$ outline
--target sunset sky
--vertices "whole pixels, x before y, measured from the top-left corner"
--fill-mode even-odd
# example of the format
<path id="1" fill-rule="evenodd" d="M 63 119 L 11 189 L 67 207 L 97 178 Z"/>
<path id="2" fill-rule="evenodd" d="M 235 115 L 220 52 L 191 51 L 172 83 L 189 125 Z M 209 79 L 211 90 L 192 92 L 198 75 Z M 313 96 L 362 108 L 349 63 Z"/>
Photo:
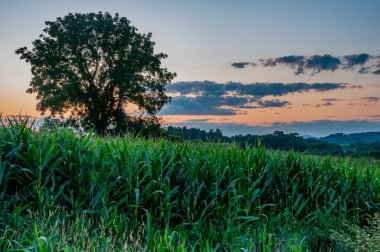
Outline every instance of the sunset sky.
<path id="1" fill-rule="evenodd" d="M 45 21 L 52 21 L 69 13 L 108 12 L 126 17 L 143 33 L 152 32 L 157 51 L 169 54 L 162 64 L 170 70 L 177 73 L 177 78 L 166 88 L 173 98 L 172 103 L 164 107 L 161 114 L 169 125 L 188 126 L 205 129 L 218 128 L 227 134 L 261 134 L 279 130 L 317 136 L 340 132 L 348 133 L 380 130 L 380 1 L 362 0 L 333 1 L 329 0 L 307 1 L 302 0 L 280 1 L 171 0 L 107 1 L 90 0 L 40 1 L 0 0 L 0 111 L 5 115 L 22 113 L 37 116 L 35 95 L 25 94 L 31 78 L 30 65 L 20 60 L 14 51 L 26 45 L 31 50 L 31 42 L 42 33 Z"/>

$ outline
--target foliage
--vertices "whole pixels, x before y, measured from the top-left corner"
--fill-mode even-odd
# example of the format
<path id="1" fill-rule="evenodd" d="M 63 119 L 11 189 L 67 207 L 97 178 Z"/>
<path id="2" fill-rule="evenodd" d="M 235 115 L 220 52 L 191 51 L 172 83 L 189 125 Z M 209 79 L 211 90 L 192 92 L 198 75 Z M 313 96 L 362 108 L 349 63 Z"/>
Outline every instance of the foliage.
<path id="1" fill-rule="evenodd" d="M 131 26 L 129 20 L 116 14 L 100 13 L 70 14 L 54 21 L 45 22 L 46 26 L 39 38 L 34 41 L 32 51 L 24 47 L 15 51 L 22 59 L 31 64 L 32 79 L 27 93 L 36 93 L 38 101 L 37 109 L 43 113 L 50 109 L 52 115 L 70 112 L 73 118 L 81 117 L 86 123 L 95 128 L 96 132 L 103 134 L 110 124 L 114 125 L 116 131 L 123 131 L 131 121 L 125 110 L 128 104 L 134 104 L 143 112 L 153 116 L 171 99 L 165 95 L 165 85 L 171 81 L 175 75 L 161 66 L 161 60 L 168 56 L 162 53 L 154 53 L 155 42 L 151 41 L 152 33 L 140 34 L 135 27 Z"/>
<path id="2" fill-rule="evenodd" d="M 125 127 L 124 133 L 147 138 L 152 138 L 157 137 L 166 136 L 165 131 L 161 128 L 164 123 L 162 119 L 158 117 L 154 116 L 130 116 L 128 123 Z M 40 131 L 48 130 L 52 132 L 58 130 L 62 130 L 66 128 L 71 129 L 78 134 L 83 134 L 92 130 L 88 127 L 83 127 L 83 122 L 79 119 L 73 119 L 45 117 L 43 120 L 43 123 L 39 128 Z M 109 135 L 114 135 L 120 133 L 115 129 L 114 125 L 110 125 L 107 129 L 106 133 Z M 166 137 L 170 138 L 169 136 Z"/>
<path id="3" fill-rule="evenodd" d="M 307 148 L 304 153 L 307 153 L 317 155 L 333 155 L 337 156 L 345 154 L 344 153 L 343 148 L 340 146 L 336 144 L 330 143 L 315 139 L 306 139 L 305 142 L 307 146 Z"/>
<path id="4" fill-rule="evenodd" d="M 179 127 L 168 126 L 166 130 L 169 135 L 174 135 L 179 137 L 185 140 L 206 141 L 226 142 L 228 139 L 225 135 L 224 137 L 222 133 L 219 129 L 206 131 L 199 129 L 195 128 Z"/>
<path id="5" fill-rule="evenodd" d="M 359 227 L 358 225 L 352 224 L 351 225 L 346 223 L 345 228 L 347 231 L 343 230 L 339 231 L 333 230 L 331 237 L 339 243 L 348 247 L 356 251 L 380 251 L 380 217 L 379 213 L 375 213 L 373 216 L 369 216 L 367 220 L 368 224 L 363 227 Z"/>
<path id="6" fill-rule="evenodd" d="M 257 145 L 258 142 L 262 143 L 265 147 L 273 149 L 288 150 L 294 150 L 302 152 L 306 150 L 307 146 L 303 138 L 296 133 L 285 134 L 281 131 L 276 131 L 272 134 L 269 134 L 260 136 L 256 135 L 251 135 L 249 134 L 245 136 L 240 135 L 231 137 L 231 140 L 237 142 L 241 144 L 253 144 Z"/>
<path id="7" fill-rule="evenodd" d="M 361 142 L 356 142 L 358 143 L 351 144 L 347 147 L 347 151 L 349 154 L 350 155 L 358 157 L 372 157 L 378 159 L 380 159 L 380 141 L 376 141 L 378 142 L 367 143 Z"/>
<path id="8" fill-rule="evenodd" d="M 62 118 L 54 118 L 50 116 L 42 119 L 43 123 L 42 124 L 39 128 L 39 130 L 46 130 L 53 131 L 57 128 L 60 128 L 68 126 L 70 124 L 67 124 L 65 120 Z"/>
<path id="9" fill-rule="evenodd" d="M 234 144 L 171 142 L 163 139 L 157 140 L 123 137 L 99 137 L 93 134 L 77 136 L 69 130 L 33 132 L 24 124 L 0 128 L 0 250 L 32 249 L 45 250 L 91 250 L 100 248 L 105 251 L 124 250 L 195 250 L 207 251 L 222 250 L 235 251 L 243 248 L 248 251 L 286 250 L 291 251 L 341 249 L 341 245 L 331 237 L 331 230 L 340 231 L 345 222 L 361 226 L 363 222 L 363 217 L 380 211 L 380 189 L 378 163 L 341 159 L 306 157 L 296 153 L 268 152 L 262 146 L 242 148 Z"/>
<path id="10" fill-rule="evenodd" d="M 345 134 L 341 133 L 331 134 L 325 137 L 321 138 L 321 140 L 326 142 L 344 145 L 353 144 L 358 142 L 369 143 L 380 141 L 380 132 L 364 132 L 366 133 L 361 133 Z"/>
<path id="11" fill-rule="evenodd" d="M 286 134 L 281 131 L 275 131 L 274 133 L 265 135 L 254 135 L 250 134 L 244 135 L 237 135 L 230 137 L 224 136 L 219 129 L 215 130 L 205 131 L 200 129 L 183 127 L 177 127 L 169 126 L 167 128 L 167 132 L 172 135 L 176 135 L 177 137 L 181 137 L 186 140 L 207 141 L 234 143 L 240 144 L 243 148 L 247 145 L 252 146 L 257 146 L 259 143 L 270 149 L 290 151 L 288 150 L 294 150 L 299 152 L 303 152 L 307 154 L 322 155 L 343 155 L 343 149 L 338 145 L 325 142 L 314 139 L 305 139 L 296 133 L 292 133 Z"/>

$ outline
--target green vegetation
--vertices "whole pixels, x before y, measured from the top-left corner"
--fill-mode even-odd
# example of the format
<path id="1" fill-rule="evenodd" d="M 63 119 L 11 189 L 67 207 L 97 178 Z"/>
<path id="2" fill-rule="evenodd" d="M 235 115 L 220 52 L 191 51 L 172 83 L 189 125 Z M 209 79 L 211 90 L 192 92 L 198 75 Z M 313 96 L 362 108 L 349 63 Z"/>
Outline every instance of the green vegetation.
<path id="1" fill-rule="evenodd" d="M 242 148 L 236 144 L 175 142 L 163 139 L 152 140 L 128 137 L 100 137 L 93 134 L 78 136 L 68 129 L 33 132 L 24 124 L 12 123 L 0 130 L 0 250 L 59 251 L 97 250 L 198 251 L 325 251 L 380 250 L 379 236 L 380 186 L 379 165 L 378 161 L 305 156 L 292 151 L 286 153 L 267 151 L 263 146 Z"/>
<path id="2" fill-rule="evenodd" d="M 380 141 L 378 141 L 376 142 L 367 143 L 359 142 L 352 144 L 351 144 L 347 147 L 346 148 L 349 155 L 359 157 L 370 157 L 378 159 L 380 159 Z"/>
<path id="3" fill-rule="evenodd" d="M 359 133 L 347 134 L 339 133 L 335 134 L 331 134 L 325 137 L 321 138 L 321 140 L 331 143 L 339 144 L 343 145 L 354 144 L 358 142 L 368 143 L 372 143 L 378 141 L 380 141 L 380 132 L 366 132 L 364 133 Z"/>
<path id="4" fill-rule="evenodd" d="M 269 149 L 290 151 L 288 150 L 294 150 L 305 154 L 318 155 L 346 156 L 357 157 L 357 158 L 366 157 L 380 159 L 380 141 L 368 142 L 369 136 L 373 136 L 375 140 L 378 133 L 374 132 L 363 133 L 344 135 L 346 134 L 334 134 L 325 138 L 317 139 L 312 138 L 306 139 L 296 133 L 291 133 L 287 134 L 280 131 L 275 131 L 274 133 L 265 135 L 254 135 L 250 134 L 244 135 L 236 135 L 231 137 L 225 136 L 222 133 L 219 129 L 207 131 L 195 128 L 177 127 L 169 126 L 166 130 L 166 134 L 161 130 L 160 135 L 175 137 L 176 139 L 180 139 L 194 141 L 233 143 L 239 144 L 243 147 L 250 146 L 256 146 L 260 143 L 265 147 Z M 331 136 L 339 136 L 345 139 L 345 137 L 352 139 L 362 139 L 363 141 L 356 142 L 349 144 L 346 142 L 341 143 L 338 141 L 337 143 L 326 141 Z M 160 132 L 156 130 L 155 132 Z"/>
<path id="5" fill-rule="evenodd" d="M 35 93 L 38 101 L 36 109 L 43 113 L 49 110 L 53 116 L 57 114 L 64 115 L 70 112 L 72 121 L 80 120 L 83 124 L 95 129 L 98 134 L 104 134 L 110 126 L 117 132 L 124 132 L 145 123 L 160 122 L 155 116 L 162 107 L 172 99 L 165 94 L 165 86 L 176 76 L 161 65 L 161 61 L 168 56 L 163 53 L 158 53 L 154 51 L 155 42 L 151 41 L 152 33 L 140 34 L 127 18 L 121 17 L 117 14 L 113 16 L 107 12 L 76 14 L 70 13 L 63 17 L 59 17 L 54 21 L 45 22 L 46 26 L 39 38 L 33 41 L 31 51 L 24 47 L 15 50 L 21 59 L 30 64 L 32 77 L 27 93 Z M 127 114 L 126 105 L 134 104 L 145 116 Z"/>
<path id="6" fill-rule="evenodd" d="M 293 150 L 306 153 L 306 154 L 321 155 L 336 155 L 334 156 L 345 155 L 342 147 L 336 144 L 329 143 L 315 139 L 305 139 L 296 133 L 292 133 L 286 134 L 281 131 L 275 131 L 274 133 L 265 135 L 254 135 L 250 134 L 244 135 L 237 135 L 230 137 L 224 136 L 219 129 L 215 130 L 205 131 L 197 128 L 177 127 L 169 126 L 167 129 L 168 134 L 176 136 L 181 139 L 196 141 L 209 141 L 218 142 L 235 143 L 239 144 L 243 147 L 250 146 L 256 146 L 260 143 L 265 147 L 271 149 L 288 151 Z"/>
<path id="7" fill-rule="evenodd" d="M 338 144 L 343 147 L 344 152 L 348 155 L 355 157 L 369 157 L 373 158 L 380 159 L 380 132 L 368 132 L 364 133 L 344 134 L 341 133 L 337 134 L 332 134 L 326 137 L 319 139 L 332 144 Z"/>

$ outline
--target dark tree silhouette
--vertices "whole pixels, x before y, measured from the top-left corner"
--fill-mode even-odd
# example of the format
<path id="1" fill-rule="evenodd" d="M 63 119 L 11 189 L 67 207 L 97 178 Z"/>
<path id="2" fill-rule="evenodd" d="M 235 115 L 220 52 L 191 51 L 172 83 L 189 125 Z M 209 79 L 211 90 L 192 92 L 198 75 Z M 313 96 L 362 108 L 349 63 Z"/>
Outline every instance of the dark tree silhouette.
<path id="1" fill-rule="evenodd" d="M 96 132 L 103 134 L 109 125 L 115 126 L 115 131 L 121 131 L 127 128 L 128 122 L 132 121 L 126 112 L 126 105 L 135 103 L 144 115 L 153 116 L 171 99 L 165 93 L 165 87 L 176 75 L 161 66 L 161 60 L 168 56 L 163 53 L 154 53 L 154 43 L 151 39 L 152 33 L 140 34 L 125 17 L 100 12 L 85 14 L 70 14 L 51 22 L 45 22 L 46 26 L 39 38 L 33 42 L 33 47 L 30 51 L 25 47 L 15 50 L 20 58 L 31 64 L 32 79 L 26 93 L 36 93 L 38 102 L 37 109 L 43 114 L 49 110 L 52 115 L 70 113 L 72 118 L 81 118 L 89 125 L 95 128 Z"/>

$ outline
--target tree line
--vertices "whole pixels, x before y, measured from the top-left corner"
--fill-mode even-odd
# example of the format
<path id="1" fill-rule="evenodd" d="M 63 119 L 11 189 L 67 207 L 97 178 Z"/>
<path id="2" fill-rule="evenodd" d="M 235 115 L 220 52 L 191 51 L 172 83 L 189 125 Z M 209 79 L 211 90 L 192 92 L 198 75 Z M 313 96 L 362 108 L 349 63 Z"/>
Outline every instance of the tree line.
<path id="1" fill-rule="evenodd" d="M 289 151 L 292 150 L 313 155 L 325 155 L 342 156 L 347 155 L 357 157 L 371 157 L 380 159 L 380 141 L 372 143 L 357 142 L 344 147 L 338 144 L 312 138 L 306 139 L 301 136 L 297 133 L 285 133 L 281 131 L 274 131 L 273 133 L 264 135 L 257 135 L 249 134 L 243 135 L 241 134 L 229 137 L 224 135 L 219 129 L 207 131 L 195 128 L 167 126 L 165 134 L 170 138 L 175 139 L 194 141 L 208 141 L 226 143 L 235 143 L 243 146 L 241 147 L 262 145 L 269 149 Z"/>

